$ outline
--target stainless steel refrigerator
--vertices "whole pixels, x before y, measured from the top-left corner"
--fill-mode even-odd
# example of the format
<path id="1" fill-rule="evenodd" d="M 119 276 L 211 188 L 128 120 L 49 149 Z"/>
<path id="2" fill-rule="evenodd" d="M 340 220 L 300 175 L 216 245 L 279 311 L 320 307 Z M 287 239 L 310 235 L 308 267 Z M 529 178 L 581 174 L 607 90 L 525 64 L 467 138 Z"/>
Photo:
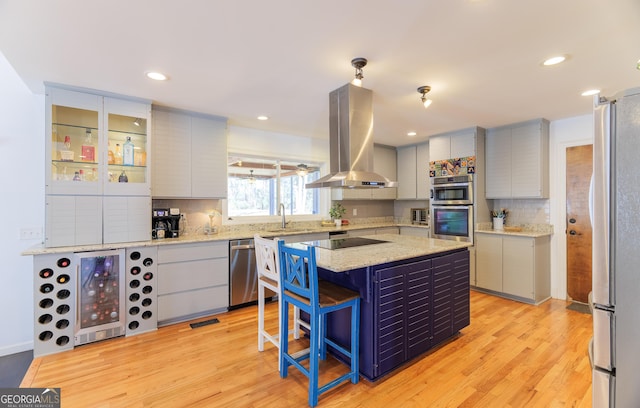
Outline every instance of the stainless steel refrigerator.
<path id="1" fill-rule="evenodd" d="M 594 112 L 595 125 L 594 142 L 594 169 L 591 199 L 591 213 L 593 232 L 593 284 L 590 302 L 592 306 L 594 334 L 589 351 L 593 369 L 593 407 L 640 407 L 640 165 L 640 88 L 622 92 L 611 98 L 596 96 Z"/>

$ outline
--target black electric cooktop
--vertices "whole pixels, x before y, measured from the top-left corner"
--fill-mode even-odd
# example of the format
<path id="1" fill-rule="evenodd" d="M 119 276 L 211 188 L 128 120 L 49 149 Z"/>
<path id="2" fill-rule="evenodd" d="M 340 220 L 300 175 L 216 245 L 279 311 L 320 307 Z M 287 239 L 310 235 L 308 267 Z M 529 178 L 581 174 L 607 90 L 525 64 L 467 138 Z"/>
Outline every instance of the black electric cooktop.
<path id="1" fill-rule="evenodd" d="M 351 238 L 332 239 L 326 240 L 321 240 L 309 242 L 309 245 L 317 247 L 326 249 L 333 250 L 356 247 L 375 244 L 384 243 L 389 241 L 359 237 L 353 237 Z"/>

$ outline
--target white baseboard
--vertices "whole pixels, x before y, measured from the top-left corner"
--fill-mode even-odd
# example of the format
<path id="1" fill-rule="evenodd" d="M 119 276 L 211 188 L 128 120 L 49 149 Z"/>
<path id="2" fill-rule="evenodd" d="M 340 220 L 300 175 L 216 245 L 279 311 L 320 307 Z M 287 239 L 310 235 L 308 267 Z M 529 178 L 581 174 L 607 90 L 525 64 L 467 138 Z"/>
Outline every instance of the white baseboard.
<path id="1" fill-rule="evenodd" d="M 30 350 L 33 350 L 33 342 L 23 342 L 25 343 L 21 343 L 3 347 L 0 348 L 0 356 L 4 356 L 18 353 Z"/>

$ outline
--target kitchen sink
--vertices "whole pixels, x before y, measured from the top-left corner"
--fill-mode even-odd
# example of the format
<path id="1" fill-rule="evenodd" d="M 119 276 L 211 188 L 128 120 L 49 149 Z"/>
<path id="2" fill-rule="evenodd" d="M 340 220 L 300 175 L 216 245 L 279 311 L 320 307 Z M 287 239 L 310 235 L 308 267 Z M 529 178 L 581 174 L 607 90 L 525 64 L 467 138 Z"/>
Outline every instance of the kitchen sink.
<path id="1" fill-rule="evenodd" d="M 307 229 L 286 228 L 285 228 L 278 228 L 274 229 L 269 229 L 264 232 L 271 233 L 290 232 L 295 233 L 303 233 L 311 231 Z"/>

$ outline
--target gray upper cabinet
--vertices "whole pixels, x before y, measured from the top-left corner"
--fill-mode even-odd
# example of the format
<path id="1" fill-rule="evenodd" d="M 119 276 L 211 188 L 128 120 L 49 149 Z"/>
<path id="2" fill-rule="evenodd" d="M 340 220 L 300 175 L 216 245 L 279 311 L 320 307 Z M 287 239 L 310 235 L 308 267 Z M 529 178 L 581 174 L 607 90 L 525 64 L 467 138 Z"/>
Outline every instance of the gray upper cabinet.
<path id="1" fill-rule="evenodd" d="M 225 118 L 201 115 L 189 112 L 153 107 L 153 118 L 154 142 L 152 149 L 153 170 L 152 183 L 152 196 L 162 198 L 223 198 L 227 196 L 227 122 Z"/>
<path id="2" fill-rule="evenodd" d="M 516 124 L 497 128 L 489 129 L 486 136 L 486 198 L 490 199 L 511 198 L 549 198 L 549 122 L 543 118 Z"/>
<path id="3" fill-rule="evenodd" d="M 476 128 L 471 128 L 446 134 L 431 136 L 429 139 L 429 153 L 430 161 L 445 160 L 453 158 L 467 157 L 476 155 Z"/>
<path id="4" fill-rule="evenodd" d="M 417 176 L 416 163 L 417 165 L 416 146 L 409 146 L 405 147 L 401 147 L 397 149 L 397 172 L 398 176 L 397 199 L 416 199 L 417 193 L 416 188 Z"/>
<path id="5" fill-rule="evenodd" d="M 396 199 L 396 188 L 357 188 L 353 189 L 347 188 L 331 188 L 331 200 L 392 200 Z M 374 171 L 394 181 L 398 180 L 399 175 L 396 172 L 396 153 L 395 149 L 381 145 L 374 145 Z"/>
<path id="6" fill-rule="evenodd" d="M 397 160 L 398 190 L 397 199 L 428 199 L 430 187 L 429 168 L 429 156 L 430 146 L 428 142 L 418 145 L 401 147 L 397 149 Z"/>

